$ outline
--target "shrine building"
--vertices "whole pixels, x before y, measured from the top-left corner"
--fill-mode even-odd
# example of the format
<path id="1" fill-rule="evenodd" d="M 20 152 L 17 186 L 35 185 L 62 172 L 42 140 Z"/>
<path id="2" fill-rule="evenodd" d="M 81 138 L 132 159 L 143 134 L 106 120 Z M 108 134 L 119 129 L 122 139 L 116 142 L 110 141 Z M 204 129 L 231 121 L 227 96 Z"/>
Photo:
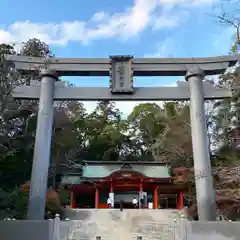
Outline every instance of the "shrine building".
<path id="1" fill-rule="evenodd" d="M 164 208 L 179 209 L 183 208 L 183 194 L 188 188 L 186 183 L 176 182 L 176 180 L 172 173 L 170 165 L 166 163 L 150 162 L 114 161 L 84 161 L 84 163 L 80 165 L 75 164 L 74 168 L 74 172 L 64 174 L 61 184 L 67 186 L 70 192 L 70 208 L 108 208 L 107 199 L 111 198 L 113 208 L 120 208 L 120 202 L 122 202 L 124 208 L 132 208 L 132 200 L 134 197 L 138 200 L 140 208 L 148 208 L 152 209 Z"/>

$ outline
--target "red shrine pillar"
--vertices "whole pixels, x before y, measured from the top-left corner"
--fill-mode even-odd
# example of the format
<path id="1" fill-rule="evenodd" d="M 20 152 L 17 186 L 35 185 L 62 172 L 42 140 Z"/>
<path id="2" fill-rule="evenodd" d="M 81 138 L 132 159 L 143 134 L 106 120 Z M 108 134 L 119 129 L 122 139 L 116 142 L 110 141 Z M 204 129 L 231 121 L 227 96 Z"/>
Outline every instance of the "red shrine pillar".
<path id="1" fill-rule="evenodd" d="M 178 200 L 177 207 L 178 209 L 182 209 L 184 207 L 184 203 L 183 199 L 184 201 L 183 196 L 183 192 L 179 192 L 178 195 Z"/>
<path id="2" fill-rule="evenodd" d="M 97 188 L 95 188 L 95 208 L 98 208 L 99 206 L 99 189 Z"/>
<path id="3" fill-rule="evenodd" d="M 113 184 L 111 179 L 110 186 L 110 193 L 113 193 L 114 189 L 113 191 Z"/>
<path id="4" fill-rule="evenodd" d="M 153 207 L 154 209 L 158 209 L 159 204 L 158 200 L 159 202 L 158 195 L 158 186 L 156 185 L 154 186 L 153 199 Z"/>
<path id="5" fill-rule="evenodd" d="M 73 189 L 71 189 L 70 196 L 70 208 L 76 208 L 76 203 L 75 194 Z"/>
<path id="6" fill-rule="evenodd" d="M 142 180 L 141 180 L 139 188 L 139 191 L 142 192 L 143 191 L 143 187 Z"/>

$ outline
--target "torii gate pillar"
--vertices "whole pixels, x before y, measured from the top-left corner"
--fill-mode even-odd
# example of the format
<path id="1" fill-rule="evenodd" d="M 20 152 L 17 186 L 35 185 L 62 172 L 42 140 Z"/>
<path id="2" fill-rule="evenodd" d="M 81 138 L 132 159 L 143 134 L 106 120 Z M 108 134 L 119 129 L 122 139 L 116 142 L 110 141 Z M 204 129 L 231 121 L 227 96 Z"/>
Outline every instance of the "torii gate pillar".
<path id="1" fill-rule="evenodd" d="M 204 99 L 203 85 L 204 71 L 198 67 L 193 67 L 187 71 L 185 77 L 186 81 L 188 81 L 190 89 L 190 107 L 191 129 L 193 151 L 194 165 L 195 183 L 196 185 L 197 203 L 199 220 L 212 221 L 216 221 L 216 211 L 215 194 L 213 185 L 212 176 L 210 157 L 209 148 L 207 136 L 207 128 L 205 112 Z"/>
<path id="2" fill-rule="evenodd" d="M 54 111 L 53 101 L 55 86 L 55 82 L 58 78 L 56 75 L 55 71 L 49 70 L 44 70 L 41 74 L 41 85 L 39 105 L 38 112 L 37 127 L 36 132 L 34 153 L 32 169 L 30 191 L 29 197 L 27 219 L 30 220 L 39 220 L 44 219 L 45 209 L 46 196 L 48 176 L 48 172 L 50 161 L 51 142 L 52 136 L 52 130 Z"/>

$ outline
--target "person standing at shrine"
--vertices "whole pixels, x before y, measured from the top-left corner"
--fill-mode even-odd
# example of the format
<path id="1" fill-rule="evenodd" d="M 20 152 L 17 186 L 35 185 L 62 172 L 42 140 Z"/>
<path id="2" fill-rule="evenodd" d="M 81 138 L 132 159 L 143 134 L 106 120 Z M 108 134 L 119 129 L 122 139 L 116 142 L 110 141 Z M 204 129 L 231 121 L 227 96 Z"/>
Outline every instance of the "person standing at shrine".
<path id="1" fill-rule="evenodd" d="M 108 208 L 111 208 L 112 206 L 112 199 L 109 197 L 108 196 L 107 202 Z"/>
<path id="2" fill-rule="evenodd" d="M 122 200 L 120 200 L 120 211 L 123 211 L 124 203 L 124 201 Z"/>
<path id="3" fill-rule="evenodd" d="M 143 191 L 140 191 L 139 196 L 139 208 L 144 208 L 144 195 Z"/>
<path id="4" fill-rule="evenodd" d="M 133 208 L 137 208 L 138 204 L 138 199 L 137 201 L 136 197 L 133 197 L 132 204 L 133 204 Z"/>

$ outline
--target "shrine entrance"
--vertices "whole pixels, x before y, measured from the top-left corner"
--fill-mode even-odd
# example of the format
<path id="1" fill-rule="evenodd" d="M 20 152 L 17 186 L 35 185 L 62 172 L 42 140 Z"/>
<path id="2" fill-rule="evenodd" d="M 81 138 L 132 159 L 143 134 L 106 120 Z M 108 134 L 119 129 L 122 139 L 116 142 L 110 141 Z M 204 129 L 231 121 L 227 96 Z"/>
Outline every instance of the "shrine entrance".
<path id="1" fill-rule="evenodd" d="M 136 198 L 138 204 L 138 208 L 145 209 L 157 209 L 164 208 L 183 209 L 183 192 L 188 190 L 188 183 L 182 183 L 174 184 L 174 178 L 170 174 L 170 169 L 167 163 L 135 162 L 105 161 L 101 162 L 97 161 L 86 161 L 86 165 L 81 175 L 86 179 L 82 182 L 78 175 L 73 175 L 67 176 L 63 179 L 62 184 L 68 184 L 71 194 L 70 208 L 98 208 L 102 209 L 109 208 L 107 201 L 110 197 L 111 201 L 111 208 L 120 208 L 120 204 L 122 204 L 124 208 L 133 208 L 133 198 Z M 72 179 L 73 184 L 70 184 L 69 179 Z"/>
<path id="2" fill-rule="evenodd" d="M 160 199 L 159 200 L 160 204 L 160 208 L 163 209 L 176 209 L 178 208 L 178 204 L 179 200 L 178 199 L 178 195 L 176 194 L 168 194 L 164 195 L 160 195 Z"/>
<path id="3" fill-rule="evenodd" d="M 207 130 L 204 103 L 204 99 L 218 99 L 227 98 L 232 96 L 231 90 L 222 88 L 216 88 L 211 84 L 203 82 L 205 75 L 213 75 L 222 74 L 227 68 L 235 65 L 239 59 L 239 55 L 202 58 L 168 59 L 152 58 L 134 58 L 131 56 L 112 56 L 108 59 L 82 59 L 61 59 L 55 58 L 51 59 L 33 58 L 9 55 L 5 58 L 10 62 L 9 67 L 13 68 L 13 66 L 18 70 L 36 76 L 36 72 L 42 69 L 41 76 L 41 83 L 36 80 L 32 80 L 29 86 L 21 86 L 17 87 L 13 90 L 12 95 L 15 99 L 39 99 L 39 106 L 33 163 L 28 210 L 28 220 L 39 220 L 44 218 L 48 172 L 50 162 L 52 130 L 54 111 L 53 101 L 58 100 L 89 100 L 93 101 L 104 100 L 110 100 L 114 101 L 121 100 L 139 101 L 174 100 L 190 100 L 190 111 L 192 138 L 195 178 L 199 219 L 204 220 L 216 220 L 216 207 L 208 145 Z M 177 87 L 134 88 L 133 76 L 185 76 L 186 83 L 182 83 Z M 60 76 L 108 76 L 110 80 L 109 88 L 77 88 L 67 87 L 64 82 L 58 81 Z"/>
<path id="4" fill-rule="evenodd" d="M 134 208 L 132 202 L 133 198 L 136 198 L 138 201 L 138 208 L 143 209 L 175 209 L 179 209 L 183 208 L 183 198 L 181 194 L 176 193 L 168 194 L 160 193 L 160 191 L 154 191 L 154 187 L 146 186 L 141 193 L 137 187 L 127 187 L 125 183 L 125 186 L 120 188 L 118 187 L 114 187 L 114 195 L 113 204 L 112 208 L 120 209 L 121 201 L 124 209 L 130 209 Z M 109 192 L 107 188 L 99 187 L 97 191 L 95 188 L 89 189 L 85 187 L 81 186 L 75 186 L 72 197 L 71 198 L 70 208 L 102 208 L 100 209 L 109 208 L 107 204 L 107 200 L 109 196 Z M 161 189 L 161 186 L 157 189 Z"/>
<path id="5" fill-rule="evenodd" d="M 115 191 L 114 189 L 114 206 L 112 207 L 119 209 L 121 208 L 121 203 L 123 209 L 133 209 L 134 207 L 132 203 L 133 198 L 136 198 L 139 202 L 139 191 L 136 187 L 135 189 L 133 188 L 117 189 L 117 187 Z"/>

